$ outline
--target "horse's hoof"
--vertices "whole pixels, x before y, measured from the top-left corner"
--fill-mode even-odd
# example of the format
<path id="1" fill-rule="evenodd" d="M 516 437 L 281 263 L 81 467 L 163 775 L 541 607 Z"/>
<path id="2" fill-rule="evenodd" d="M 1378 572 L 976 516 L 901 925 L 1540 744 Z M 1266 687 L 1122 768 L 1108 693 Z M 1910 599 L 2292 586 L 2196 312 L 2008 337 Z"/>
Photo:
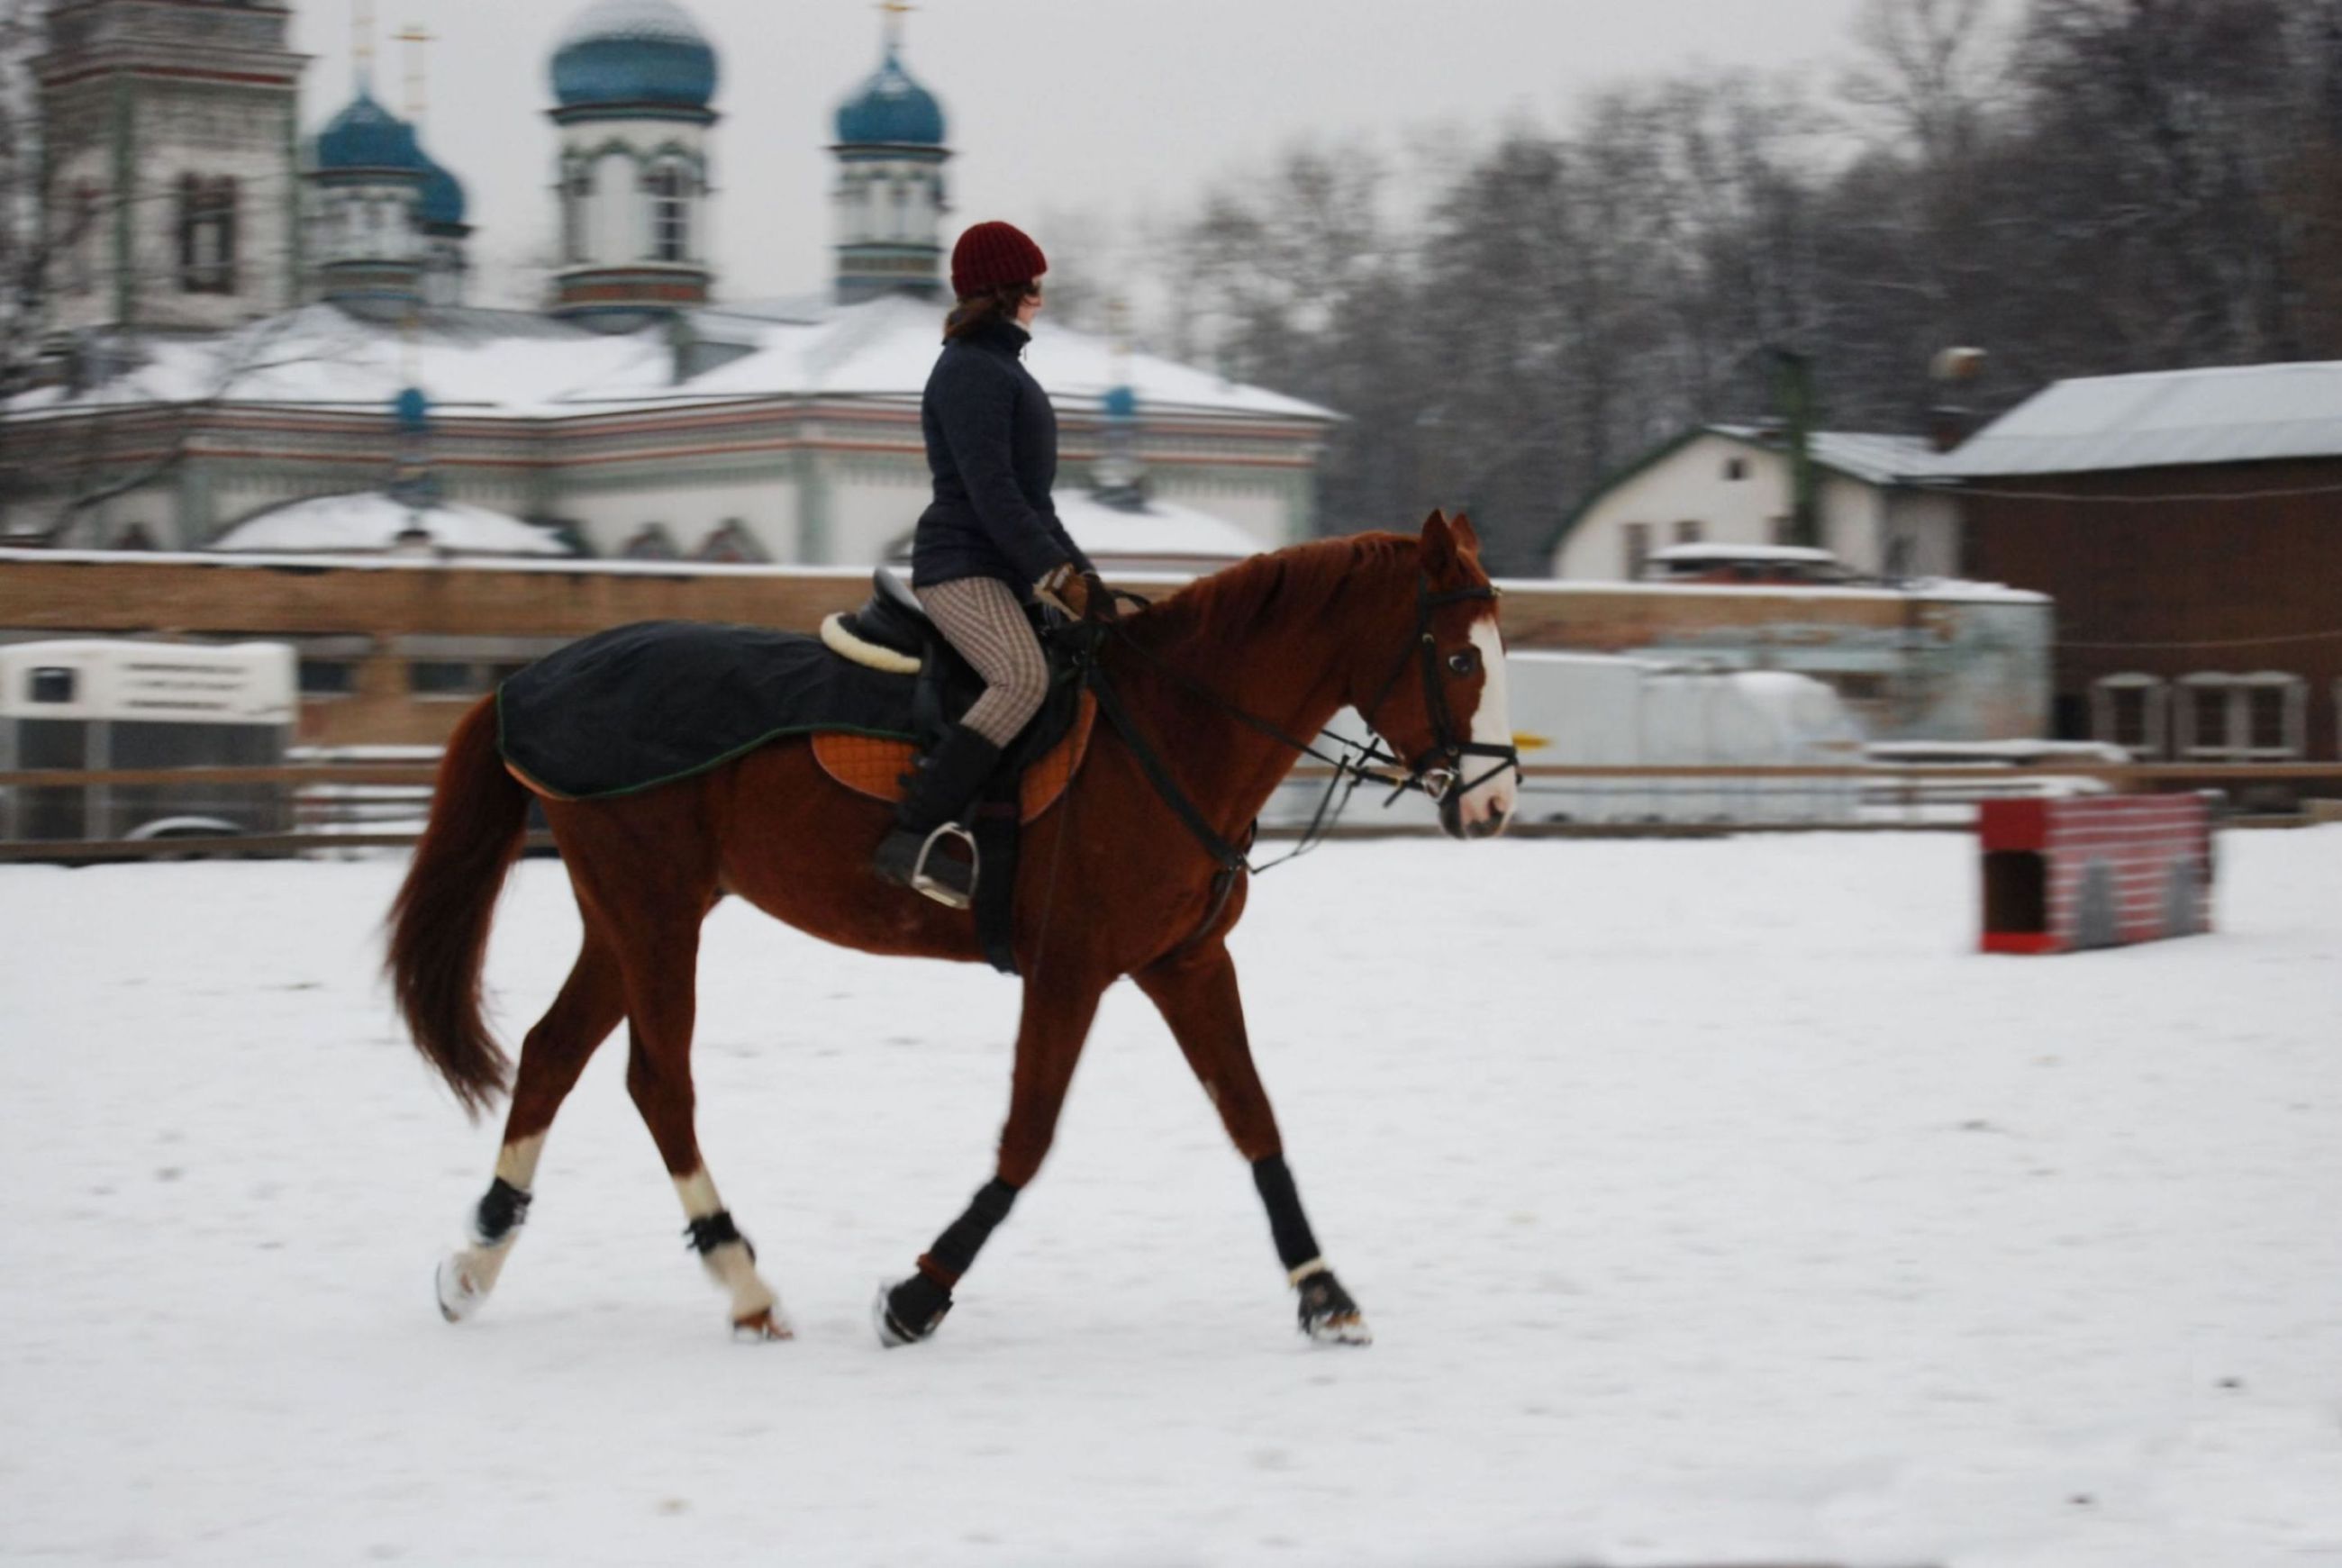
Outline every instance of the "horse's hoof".
<path id="1" fill-rule="evenodd" d="M 1322 1344 L 1370 1345 L 1373 1337 L 1359 1308 L 1329 1270 L 1321 1270 L 1299 1282 L 1299 1329 L 1314 1343 Z"/>
<path id="2" fill-rule="evenodd" d="M 885 1348 L 899 1348 L 931 1337 L 953 1303 L 949 1293 L 922 1273 L 916 1273 L 891 1287 L 882 1282 L 873 1303 L 873 1322 L 880 1342 Z"/>
<path id="3" fill-rule="evenodd" d="M 462 1322 L 475 1313 L 486 1299 L 486 1294 L 465 1270 L 457 1254 L 451 1253 L 441 1260 L 435 1276 L 435 1297 L 443 1318 L 451 1323 Z"/>
<path id="4" fill-rule="evenodd" d="M 746 1342 L 791 1341 L 795 1336 L 793 1326 L 776 1306 L 760 1310 L 733 1321 L 734 1338 Z"/>
<path id="5" fill-rule="evenodd" d="M 1373 1343 L 1372 1333 L 1360 1313 L 1355 1312 L 1306 1323 L 1303 1328 L 1314 1343 L 1365 1346 Z"/>

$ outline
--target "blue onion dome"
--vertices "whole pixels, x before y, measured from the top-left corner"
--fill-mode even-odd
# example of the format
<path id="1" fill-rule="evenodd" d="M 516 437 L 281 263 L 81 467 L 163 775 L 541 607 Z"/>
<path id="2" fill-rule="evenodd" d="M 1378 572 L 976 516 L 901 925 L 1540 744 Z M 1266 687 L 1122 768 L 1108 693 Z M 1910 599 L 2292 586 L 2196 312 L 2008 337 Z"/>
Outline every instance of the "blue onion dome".
<path id="1" fill-rule="evenodd" d="M 419 215 L 423 223 L 430 225 L 456 226 L 465 223 L 467 201 L 462 185 L 451 172 L 425 154 L 425 176 L 419 205 Z"/>
<path id="2" fill-rule="evenodd" d="M 1108 418 L 1119 420 L 1136 419 L 1138 410 L 1138 403 L 1134 390 L 1126 385 L 1110 388 L 1103 398 L 1103 411 Z"/>
<path id="3" fill-rule="evenodd" d="M 362 87 L 356 99 L 332 120 L 315 139 L 318 168 L 326 170 L 389 169 L 423 173 L 427 164 L 419 149 L 412 126 L 388 112 Z"/>
<path id="4" fill-rule="evenodd" d="M 873 144 L 942 145 L 946 137 L 946 122 L 938 101 L 905 71 L 891 44 L 879 69 L 838 108 L 835 121 L 838 144 L 850 145 Z"/>
<path id="5" fill-rule="evenodd" d="M 670 0 L 596 0 L 575 19 L 556 46 L 550 69 L 556 100 L 564 107 L 649 104 L 705 109 L 715 94 L 718 75 L 716 53 L 691 17 Z"/>

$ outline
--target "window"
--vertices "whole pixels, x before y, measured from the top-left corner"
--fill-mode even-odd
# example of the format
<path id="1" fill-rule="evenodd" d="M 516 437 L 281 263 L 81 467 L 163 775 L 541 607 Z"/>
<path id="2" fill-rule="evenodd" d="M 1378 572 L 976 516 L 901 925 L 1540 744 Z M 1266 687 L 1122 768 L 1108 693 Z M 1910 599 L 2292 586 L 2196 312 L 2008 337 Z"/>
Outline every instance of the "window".
<path id="1" fill-rule="evenodd" d="M 2153 674 L 2132 673 L 2105 676 L 2095 682 L 2091 692 L 2093 739 L 2124 747 L 2137 760 L 2153 760 L 2164 754 L 2168 696 L 2163 681 Z"/>
<path id="2" fill-rule="evenodd" d="M 664 262 L 682 262 L 688 258 L 688 200 L 690 179 L 683 165 L 669 162 L 651 170 L 644 176 L 643 187 L 649 196 L 653 259 Z"/>
<path id="3" fill-rule="evenodd" d="M 27 694 L 28 701 L 34 704 L 69 704 L 76 700 L 77 673 L 69 667 L 35 667 L 29 674 Z"/>
<path id="4" fill-rule="evenodd" d="M 1623 524 L 1623 575 L 1629 581 L 1641 580 L 1651 553 L 1651 526 L 1646 523 L 1632 522 Z"/>
<path id="5" fill-rule="evenodd" d="M 718 564 L 755 564 L 768 561 L 769 555 L 739 518 L 726 520 L 705 538 L 695 554 L 696 559 Z"/>
<path id="6" fill-rule="evenodd" d="M 1734 456 L 1726 458 L 1722 468 L 1724 480 L 1735 482 L 1745 480 L 1747 475 L 1747 463 L 1744 457 Z"/>
<path id="7" fill-rule="evenodd" d="M 304 659 L 299 664 L 299 690 L 304 696 L 322 697 L 348 695 L 355 690 L 355 664 L 345 660 Z"/>
<path id="8" fill-rule="evenodd" d="M 1694 544 L 1701 542 L 1704 537 L 1704 524 L 1696 520 L 1681 520 L 1674 524 L 1674 542 L 1677 544 Z"/>
<path id="9" fill-rule="evenodd" d="M 408 665 L 410 693 L 421 698 L 469 698 L 485 694 L 525 666 L 522 663 L 487 660 L 440 661 L 414 661 Z"/>
<path id="10" fill-rule="evenodd" d="M 74 185 L 65 213 L 65 231 L 61 238 L 65 257 L 64 289 L 73 295 L 88 295 L 95 287 L 100 201 L 97 186 L 85 179 Z"/>
<path id="11" fill-rule="evenodd" d="M 643 560 L 676 560 L 681 556 L 671 534 L 663 524 L 652 523 L 646 524 L 626 542 L 618 553 L 622 558 Z"/>
<path id="12" fill-rule="evenodd" d="M 236 293 L 237 182 L 233 177 L 207 178 L 190 173 L 180 176 L 175 215 L 181 292 L 230 294 Z"/>
<path id="13" fill-rule="evenodd" d="M 2175 754 L 2181 760 L 2231 762 L 2281 761 L 2301 757 L 2307 753 L 2307 684 L 2297 675 L 2277 671 L 2237 675 L 2207 671 L 2181 677 L 2174 694 Z"/>
<path id="14" fill-rule="evenodd" d="M 563 254 L 567 263 L 577 264 L 590 260 L 586 241 L 589 204 L 594 193 L 594 175 L 591 165 L 581 161 L 572 165 L 564 186 L 563 220 Z"/>

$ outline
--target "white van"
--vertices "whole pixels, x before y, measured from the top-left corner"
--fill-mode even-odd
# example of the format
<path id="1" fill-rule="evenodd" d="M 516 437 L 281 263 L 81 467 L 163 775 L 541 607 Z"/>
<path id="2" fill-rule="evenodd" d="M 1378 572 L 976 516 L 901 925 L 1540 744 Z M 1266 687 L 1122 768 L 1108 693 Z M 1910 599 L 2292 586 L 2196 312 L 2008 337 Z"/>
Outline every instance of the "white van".
<path id="1" fill-rule="evenodd" d="M 92 638 L 0 644 L 0 772 L 135 770 L 186 767 L 281 765 L 297 724 L 297 658 L 288 644 L 262 643 L 215 645 Z M 0 839 L 58 841 L 288 833 L 292 825 L 290 790 L 279 784 L 170 783 L 154 784 L 0 787 Z"/>

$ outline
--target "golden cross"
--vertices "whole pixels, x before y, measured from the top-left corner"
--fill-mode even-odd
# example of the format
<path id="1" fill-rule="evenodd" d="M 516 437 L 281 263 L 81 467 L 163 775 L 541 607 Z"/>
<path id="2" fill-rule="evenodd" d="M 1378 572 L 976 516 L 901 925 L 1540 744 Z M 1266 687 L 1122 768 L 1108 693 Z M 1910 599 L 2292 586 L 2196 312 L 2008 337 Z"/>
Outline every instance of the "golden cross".
<path id="1" fill-rule="evenodd" d="M 354 33 L 353 59 L 361 89 L 369 87 L 373 51 L 373 12 L 372 0 L 353 0 L 352 17 Z"/>
<path id="2" fill-rule="evenodd" d="M 423 55 L 421 46 L 435 40 L 419 24 L 409 23 L 405 30 L 395 35 L 395 40 L 409 45 L 406 55 L 406 113 L 410 121 L 419 125 L 425 111 Z"/>

